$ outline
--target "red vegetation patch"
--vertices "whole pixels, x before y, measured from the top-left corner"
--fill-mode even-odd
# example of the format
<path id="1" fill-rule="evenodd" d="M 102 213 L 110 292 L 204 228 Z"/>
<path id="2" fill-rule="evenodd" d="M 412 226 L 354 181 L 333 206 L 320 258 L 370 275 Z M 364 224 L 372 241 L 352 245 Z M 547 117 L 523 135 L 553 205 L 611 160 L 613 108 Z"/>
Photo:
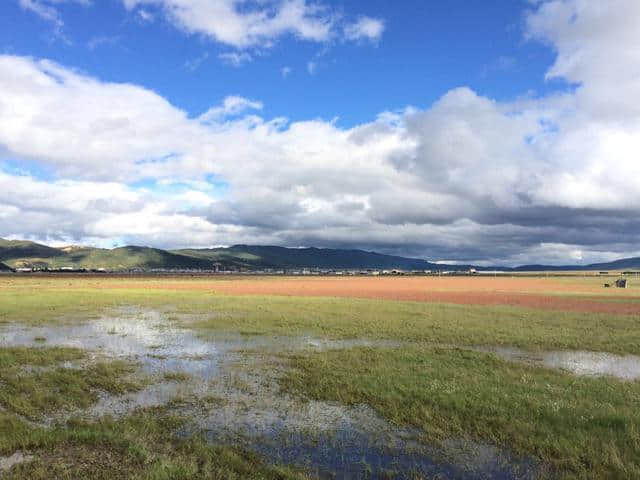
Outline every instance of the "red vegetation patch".
<path id="1" fill-rule="evenodd" d="M 203 290 L 234 295 L 326 296 L 451 303 L 474 305 L 507 305 L 525 308 L 566 311 L 640 315 L 640 298 L 636 292 L 628 291 L 623 294 L 603 294 L 601 286 L 595 281 L 585 281 L 581 279 L 489 277 L 276 277 L 237 277 L 233 279 L 200 279 L 189 281 L 169 279 L 154 281 L 110 285 L 116 288 L 146 288 L 176 290 Z"/>

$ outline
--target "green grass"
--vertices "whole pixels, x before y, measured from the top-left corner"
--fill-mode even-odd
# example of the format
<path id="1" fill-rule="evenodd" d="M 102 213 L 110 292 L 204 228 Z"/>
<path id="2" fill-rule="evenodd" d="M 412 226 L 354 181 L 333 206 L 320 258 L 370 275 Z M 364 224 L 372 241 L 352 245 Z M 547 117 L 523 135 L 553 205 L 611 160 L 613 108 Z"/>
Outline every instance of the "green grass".
<path id="1" fill-rule="evenodd" d="M 165 381 L 180 382 L 184 382 L 190 379 L 191 378 L 189 374 L 185 372 L 166 372 L 163 374 L 163 378 Z"/>
<path id="2" fill-rule="evenodd" d="M 16 466 L 3 478 L 36 480 L 41 479 L 128 479 L 161 480 L 204 479 L 291 480 L 308 478 L 287 468 L 267 465 L 256 456 L 237 449 L 213 446 L 200 437 L 181 438 L 175 433 L 184 425 L 185 419 L 169 414 L 165 409 L 149 409 L 140 411 L 120 421 L 106 418 L 94 423 L 75 421 L 64 427 L 57 427 L 49 429 L 33 427 L 11 415 L 0 412 L 0 454 L 10 454 L 17 450 L 28 451 L 34 455 L 34 461 Z"/>
<path id="3" fill-rule="evenodd" d="M 482 345 L 486 344 L 513 345 L 526 348 L 585 349 L 624 353 L 640 353 L 640 316 L 539 311 L 505 306 L 477 306 L 359 299 L 295 297 L 220 297 L 209 300 L 210 307 L 216 314 L 193 323 L 196 328 L 263 334 L 296 335 L 308 333 L 333 338 L 373 338 L 462 345 Z M 195 312 L 202 306 L 195 302 L 189 307 Z"/>
<path id="4" fill-rule="evenodd" d="M 533 310 L 506 306 L 478 306 L 341 298 L 254 296 L 221 296 L 211 292 L 132 289 L 58 288 L 37 290 L 20 288 L 0 290 L 0 322 L 49 323 L 66 319 L 84 319 L 94 317 L 113 307 L 128 305 L 161 309 L 178 313 L 195 314 L 201 317 L 188 323 L 201 331 L 224 331 L 257 335 L 291 335 L 310 334 L 334 338 L 359 338 L 363 337 L 461 345 L 498 344 L 534 349 L 583 349 L 623 353 L 640 354 L 640 315 L 621 315 Z"/>
<path id="5" fill-rule="evenodd" d="M 41 348 L 19 347 L 2 347 L 0 350 L 0 364 L 4 369 L 26 365 L 41 366 L 51 366 L 66 361 L 79 360 L 86 357 L 86 352 L 80 349 L 63 347 Z"/>
<path id="6" fill-rule="evenodd" d="M 63 348 L 10 348 L 0 348 L 0 405 L 6 411 L 16 413 L 28 418 L 37 419 L 63 409 L 88 407 L 96 401 L 98 392 L 103 391 L 115 394 L 119 394 L 138 389 L 141 385 L 126 378 L 135 369 L 131 364 L 121 361 L 103 362 L 89 365 L 80 369 L 59 367 L 58 362 L 82 359 L 85 355 L 82 350 Z M 26 368 L 28 367 L 50 367 L 48 368 Z"/>
<path id="7" fill-rule="evenodd" d="M 563 478 L 640 478 L 640 382 L 623 382 L 608 378 L 584 378 L 548 370 L 504 362 L 492 355 L 461 350 L 413 347 L 393 350 L 361 348 L 293 356 L 294 368 L 282 382 L 285 389 L 312 399 L 334 401 L 349 405 L 368 404 L 385 417 L 398 424 L 420 427 L 430 441 L 439 441 L 454 437 L 470 437 L 506 447 L 518 454 L 535 456 L 552 465 Z"/>

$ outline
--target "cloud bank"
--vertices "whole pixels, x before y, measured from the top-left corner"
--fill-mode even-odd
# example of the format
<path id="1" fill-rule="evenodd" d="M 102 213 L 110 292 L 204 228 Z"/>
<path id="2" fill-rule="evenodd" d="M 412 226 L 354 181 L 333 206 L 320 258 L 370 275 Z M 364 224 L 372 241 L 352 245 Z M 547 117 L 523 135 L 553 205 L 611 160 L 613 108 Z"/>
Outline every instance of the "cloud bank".
<path id="1" fill-rule="evenodd" d="M 451 90 L 429 108 L 383 112 L 370 122 L 346 129 L 322 120 L 291 122 L 284 118 L 262 118 L 260 101 L 231 96 L 198 117 L 191 117 L 156 93 L 136 85 L 107 83 L 46 60 L 0 55 L 0 156 L 6 160 L 0 178 L 0 229 L 5 235 L 74 242 L 101 242 L 116 238 L 124 242 L 162 246 L 205 246 L 237 243 L 363 247 L 433 259 L 507 263 L 589 261 L 639 254 L 640 164 L 640 3 L 615 0 L 605 6 L 581 0 L 537 2 L 527 16 L 526 36 L 551 46 L 558 56 L 546 75 L 570 81 L 572 88 L 543 97 L 525 97 L 509 102 L 494 101 L 464 87 Z M 285 32 L 290 17 L 302 22 L 296 34 L 321 38 L 324 23 L 305 13 L 306 2 L 283 3 L 299 10 L 273 14 L 249 35 L 202 25 L 233 45 L 248 45 L 269 32 Z M 172 16 L 189 19 L 186 9 L 198 1 L 165 0 Z M 218 8 L 233 8 L 233 2 L 215 2 Z M 127 0 L 132 8 L 142 1 Z"/>

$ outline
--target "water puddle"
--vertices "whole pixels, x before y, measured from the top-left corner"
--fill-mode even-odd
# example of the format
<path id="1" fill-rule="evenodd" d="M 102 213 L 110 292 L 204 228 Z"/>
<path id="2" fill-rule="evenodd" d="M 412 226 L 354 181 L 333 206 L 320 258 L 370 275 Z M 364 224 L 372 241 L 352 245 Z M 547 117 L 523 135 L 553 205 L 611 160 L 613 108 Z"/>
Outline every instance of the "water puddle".
<path id="1" fill-rule="evenodd" d="M 631 381 L 640 379 L 640 356 L 630 355 L 618 355 L 605 352 L 575 351 L 561 351 L 531 352 L 512 347 L 482 347 L 475 350 L 493 353 L 506 360 L 566 371 L 581 376 L 610 376 L 624 380 Z"/>
<path id="2" fill-rule="evenodd" d="M 260 453 L 273 462 L 301 466 L 318 478 L 341 478 L 346 479 L 373 478 L 406 478 L 523 479 L 536 478 L 540 468 L 532 462 L 512 457 L 496 448 L 476 443 L 451 442 L 438 448 L 430 447 L 421 442 L 420 431 L 392 426 L 365 405 L 348 407 L 338 404 L 314 401 L 302 402 L 278 391 L 277 382 L 270 382 L 260 373 L 260 369 L 279 370 L 278 364 L 256 355 L 252 358 L 237 359 L 250 368 L 235 369 L 234 373 L 223 376 L 209 391 L 224 400 L 214 408 L 198 416 L 195 431 L 204 431 L 211 442 L 222 444 L 235 444 Z"/>
<path id="3" fill-rule="evenodd" d="M 516 458 L 492 446 L 475 443 L 453 441 L 437 448 L 425 446 L 419 432 L 400 428 L 390 424 L 366 406 L 348 407 L 338 404 L 296 399 L 280 391 L 278 377 L 286 370 L 286 362 L 277 353 L 296 351 L 348 348 L 357 346 L 396 347 L 398 342 L 363 340 L 330 340 L 311 337 L 278 337 L 211 334 L 205 338 L 168 320 L 162 312 L 131 309 L 80 324 L 32 327 L 17 325 L 0 325 L 0 346 L 66 346 L 89 350 L 93 358 L 117 358 L 138 362 L 141 374 L 152 379 L 141 391 L 118 395 L 102 394 L 94 407 L 46 419 L 42 423 L 60 422 L 72 415 L 92 419 L 106 414 L 118 417 L 130 413 L 137 407 L 168 405 L 192 420 L 183 435 L 204 431 L 212 443 L 238 445 L 261 453 L 270 461 L 303 467 L 320 478 L 470 478 L 525 479 L 538 477 L 541 468 L 530 460 Z M 66 368 L 79 368 L 70 361 Z"/>

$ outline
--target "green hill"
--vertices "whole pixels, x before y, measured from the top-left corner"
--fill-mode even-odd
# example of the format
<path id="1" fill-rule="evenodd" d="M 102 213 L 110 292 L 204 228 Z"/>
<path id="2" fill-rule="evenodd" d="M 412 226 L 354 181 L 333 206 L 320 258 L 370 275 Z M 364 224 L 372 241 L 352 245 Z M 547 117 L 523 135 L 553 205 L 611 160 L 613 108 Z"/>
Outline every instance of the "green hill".
<path id="1" fill-rule="evenodd" d="M 164 250 L 147 247 L 128 246 L 111 249 L 83 248 L 77 248 L 67 252 L 64 256 L 53 258 L 48 264 L 53 268 L 58 268 L 69 266 L 77 268 L 117 270 L 144 269 L 208 269 L 212 267 L 212 262 L 205 260 L 172 253 Z"/>
<path id="2" fill-rule="evenodd" d="M 6 262 L 12 260 L 24 258 L 39 258 L 46 259 L 64 255 L 64 252 L 58 249 L 44 245 L 29 241 L 19 240 L 10 240 L 0 239 L 0 262 Z"/>
<path id="3" fill-rule="evenodd" d="M 68 268 L 79 269 L 102 269 L 116 271 L 138 269 L 146 270 L 155 269 L 211 269 L 214 263 L 209 260 L 182 255 L 159 249 L 147 247 L 129 246 L 111 249 L 103 249 L 87 247 L 66 247 L 58 249 L 31 242 L 10 241 L 0 240 L 0 259 L 13 268 L 25 267 L 29 268 L 54 269 Z"/>

